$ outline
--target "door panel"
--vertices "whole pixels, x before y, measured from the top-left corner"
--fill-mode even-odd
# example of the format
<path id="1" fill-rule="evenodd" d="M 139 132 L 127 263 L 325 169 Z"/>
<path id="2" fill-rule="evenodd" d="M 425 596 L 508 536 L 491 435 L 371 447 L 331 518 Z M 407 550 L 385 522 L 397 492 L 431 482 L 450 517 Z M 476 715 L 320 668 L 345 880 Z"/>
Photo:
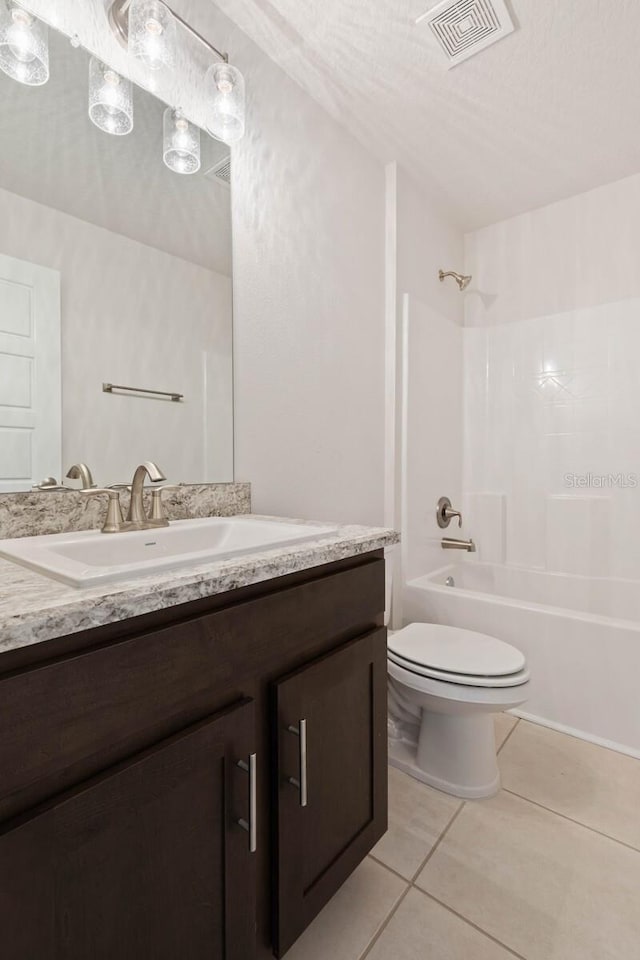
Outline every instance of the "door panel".
<path id="1" fill-rule="evenodd" d="M 277 683 L 275 693 L 275 724 L 278 756 L 277 775 L 277 899 L 275 907 L 276 953 L 281 957 L 386 830 L 387 813 L 386 692 L 386 632 L 383 627 L 332 652 Z"/>
<path id="2" fill-rule="evenodd" d="M 0 491 L 27 489 L 49 475 L 61 476 L 61 401 L 60 272 L 0 254 Z"/>
<path id="3" fill-rule="evenodd" d="M 175 960 L 247 960 L 255 948 L 255 857 L 249 850 L 248 835 L 236 822 L 248 817 L 248 777 L 236 764 L 251 754 L 254 735 L 253 702 L 243 704 L 198 724 L 68 792 L 32 816 L 8 825 L 0 836 L 0 861 L 4 875 L 0 890 L 0 927 L 3 931 L 3 960 Z"/>

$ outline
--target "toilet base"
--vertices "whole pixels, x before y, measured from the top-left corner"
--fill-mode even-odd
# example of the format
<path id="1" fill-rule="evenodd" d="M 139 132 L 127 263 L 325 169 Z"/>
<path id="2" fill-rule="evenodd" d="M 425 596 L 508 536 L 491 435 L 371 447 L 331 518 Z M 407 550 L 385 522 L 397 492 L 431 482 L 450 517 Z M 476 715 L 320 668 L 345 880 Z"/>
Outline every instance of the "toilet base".
<path id="1" fill-rule="evenodd" d="M 500 776 L 497 764 L 493 713 L 455 715 L 423 710 L 419 736 L 416 744 L 401 740 L 389 740 L 389 763 L 416 779 L 444 792 L 465 799 L 477 799 L 493 796 L 500 789 Z"/>

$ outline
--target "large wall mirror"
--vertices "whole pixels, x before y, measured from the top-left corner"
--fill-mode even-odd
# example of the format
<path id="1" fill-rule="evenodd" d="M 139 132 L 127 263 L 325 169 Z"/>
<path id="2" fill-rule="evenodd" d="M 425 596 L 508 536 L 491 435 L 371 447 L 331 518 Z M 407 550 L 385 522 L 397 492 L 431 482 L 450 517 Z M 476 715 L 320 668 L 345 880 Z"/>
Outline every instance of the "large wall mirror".
<path id="1" fill-rule="evenodd" d="M 95 127 L 88 116 L 89 54 L 53 29 L 49 30 L 50 79 L 43 86 L 28 86 L 0 73 L 0 492 L 27 490 L 51 475 L 60 481 L 72 463 L 88 463 L 99 486 L 128 480 L 139 461 L 154 459 L 172 481 L 193 483 L 233 480 L 232 309 L 229 147 L 202 132 L 200 170 L 189 176 L 172 171 L 163 163 L 163 115 L 167 105 L 139 87 L 133 87 L 134 124 L 127 136 L 113 136 Z"/>

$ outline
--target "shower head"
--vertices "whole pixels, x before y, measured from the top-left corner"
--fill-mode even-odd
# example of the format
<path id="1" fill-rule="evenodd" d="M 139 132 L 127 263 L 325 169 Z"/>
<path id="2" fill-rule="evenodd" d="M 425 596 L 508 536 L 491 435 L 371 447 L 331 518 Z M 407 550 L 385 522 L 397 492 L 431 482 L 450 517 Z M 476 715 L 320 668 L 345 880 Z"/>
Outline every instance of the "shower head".
<path id="1" fill-rule="evenodd" d="M 441 282 L 447 277 L 452 277 L 459 286 L 460 291 L 463 291 L 469 284 L 472 279 L 472 275 L 463 275 L 454 271 L 450 271 L 444 272 L 443 270 L 439 270 L 439 278 Z"/>

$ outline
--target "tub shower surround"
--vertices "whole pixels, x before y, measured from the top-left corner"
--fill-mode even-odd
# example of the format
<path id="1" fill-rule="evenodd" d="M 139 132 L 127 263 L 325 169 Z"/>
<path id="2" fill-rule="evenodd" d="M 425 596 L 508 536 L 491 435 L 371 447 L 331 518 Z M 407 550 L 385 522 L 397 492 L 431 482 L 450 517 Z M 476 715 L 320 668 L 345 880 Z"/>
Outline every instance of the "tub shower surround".
<path id="1" fill-rule="evenodd" d="M 350 525 L 338 527 L 336 533 L 295 545 L 261 551 L 233 558 L 80 590 L 49 579 L 5 560 L 0 560 L 0 652 L 12 650 L 186 603 L 385 548 L 396 544 L 400 538 L 393 530 Z M 260 519 L 316 526 L 314 522 L 270 517 Z"/>
<path id="2" fill-rule="evenodd" d="M 503 494 L 505 505 L 504 557 L 482 555 L 483 559 L 580 575 L 640 579 L 640 567 L 634 541 L 626 535 L 640 520 L 637 462 L 637 406 L 639 394 L 635 363 L 639 343 L 637 321 L 640 299 L 465 329 L 465 492 L 471 497 L 486 492 Z M 479 527 L 492 526 L 483 502 L 473 503 L 468 516 L 480 539 Z"/>
<path id="3" fill-rule="evenodd" d="M 478 294 L 465 298 L 464 361 L 465 386 L 464 491 L 468 493 L 501 493 L 506 500 L 504 557 L 481 555 L 482 560 L 583 576 L 640 580 L 640 557 L 633 535 L 640 521 L 640 493 L 638 489 L 638 403 L 640 399 L 637 358 L 640 347 L 640 270 L 638 265 L 636 227 L 640 210 L 640 173 L 470 233 L 465 238 L 465 272 L 474 274 Z M 484 509 L 470 511 L 468 519 L 475 532 L 488 523 Z"/>
<path id="4" fill-rule="evenodd" d="M 105 497 L 90 497 L 74 489 L 55 492 L 44 492 L 0 494 L 0 539 L 4 539 L 99 529 L 104 519 L 106 508 Z M 212 483 L 210 484 L 182 485 L 180 490 L 167 493 L 162 500 L 170 520 L 193 519 L 214 516 L 232 516 L 251 513 L 251 483 Z M 129 493 L 124 489 L 120 494 L 124 511 L 129 507 Z M 150 505 L 150 494 L 145 492 L 145 509 Z"/>

